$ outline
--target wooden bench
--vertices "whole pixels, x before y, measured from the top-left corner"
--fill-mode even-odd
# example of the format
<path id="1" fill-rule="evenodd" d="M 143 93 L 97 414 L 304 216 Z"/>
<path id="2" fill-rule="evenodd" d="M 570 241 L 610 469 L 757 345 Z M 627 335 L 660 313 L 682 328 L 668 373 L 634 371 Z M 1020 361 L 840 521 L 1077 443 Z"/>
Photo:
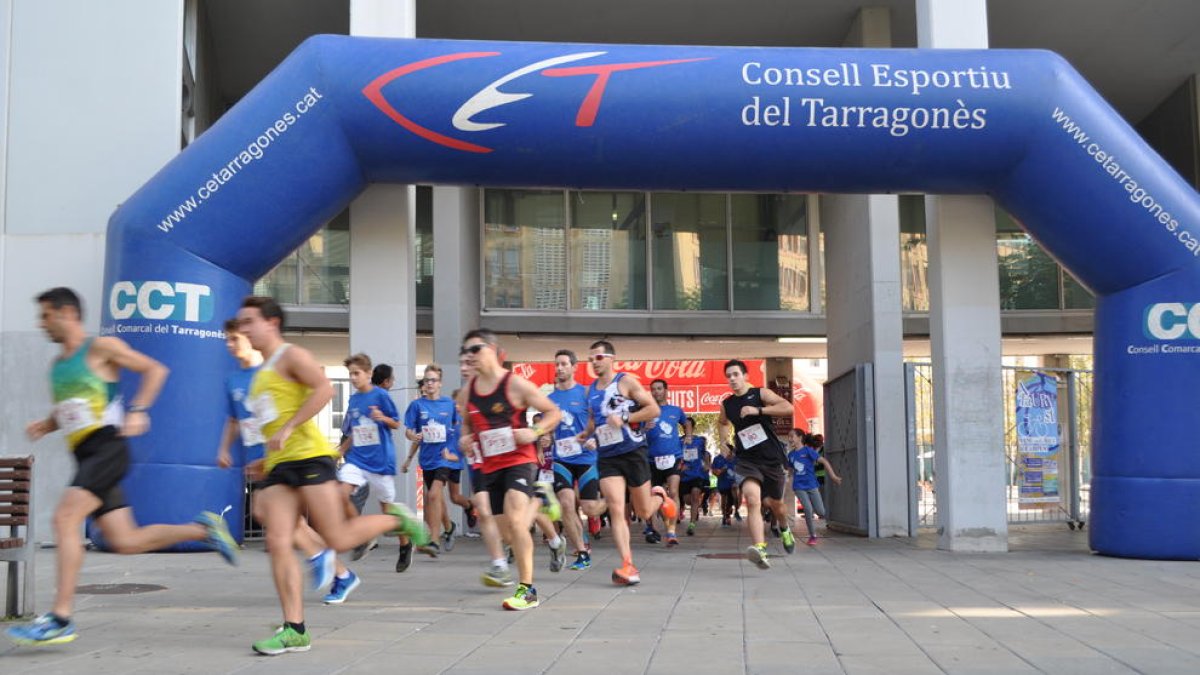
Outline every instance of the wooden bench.
<path id="1" fill-rule="evenodd" d="M 5 611 L 9 617 L 31 615 L 33 609 L 35 568 L 34 563 L 35 542 L 32 532 L 32 470 L 34 458 L 30 457 L 0 457 L 0 562 L 8 562 Z M 18 564 L 23 565 L 24 583 L 23 592 L 18 593 Z M 5 525 L 9 529 L 6 536 L 2 530 Z"/>

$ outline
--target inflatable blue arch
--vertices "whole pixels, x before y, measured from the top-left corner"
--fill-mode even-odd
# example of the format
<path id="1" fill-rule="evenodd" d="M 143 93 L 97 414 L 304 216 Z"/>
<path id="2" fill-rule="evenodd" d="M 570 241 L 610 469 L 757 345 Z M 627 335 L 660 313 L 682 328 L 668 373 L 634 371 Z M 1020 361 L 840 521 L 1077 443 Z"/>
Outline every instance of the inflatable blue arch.
<path id="1" fill-rule="evenodd" d="M 233 315 L 252 284 L 374 182 L 606 189 L 868 193 L 989 194 L 1097 296 L 1095 343 L 1096 375 L 1090 541 L 1093 550 L 1109 555 L 1169 559 L 1200 559 L 1200 444 L 1196 432 L 1200 355 L 1200 204 L 1197 195 L 1063 59 L 1040 51 L 785 49 L 402 40 L 317 36 L 306 41 L 246 97 L 119 208 L 109 224 L 102 329 L 165 362 L 174 374 L 153 411 L 160 423 L 136 443 L 127 493 L 139 517 L 149 522 L 184 521 L 198 509 L 240 503 L 241 475 L 213 466 L 225 409 L 220 374 L 231 367 L 221 336 L 222 321 Z"/>

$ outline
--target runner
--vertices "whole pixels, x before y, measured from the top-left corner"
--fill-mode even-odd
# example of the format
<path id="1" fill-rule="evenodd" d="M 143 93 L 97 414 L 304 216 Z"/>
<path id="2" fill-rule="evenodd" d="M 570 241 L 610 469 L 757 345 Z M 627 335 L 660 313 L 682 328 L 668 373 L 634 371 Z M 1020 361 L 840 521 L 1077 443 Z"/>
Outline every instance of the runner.
<path id="1" fill-rule="evenodd" d="M 52 414 L 27 424 L 26 433 L 32 442 L 61 429 L 78 465 L 75 477 L 60 499 L 54 515 L 57 573 L 57 588 L 52 610 L 29 623 L 10 627 L 5 633 L 20 645 L 66 644 L 78 636 L 72 616 L 74 595 L 84 555 L 83 529 L 86 518 L 92 516 L 106 543 L 116 553 L 132 554 L 163 549 L 187 541 L 205 541 L 231 564 L 236 564 L 237 547 L 222 517 L 207 511 L 200 513 L 194 524 L 137 526 L 120 486 L 129 465 L 128 438 L 144 434 L 150 427 L 149 411 L 167 378 L 169 369 L 115 337 L 88 337 L 82 324 L 82 305 L 75 291 L 59 286 L 39 295 L 40 327 L 61 350 L 49 373 L 54 404 Z M 140 375 L 139 385 L 127 408 L 118 391 L 118 378 L 122 370 Z"/>
<path id="2" fill-rule="evenodd" d="M 482 454 L 483 473 L 491 509 L 514 551 L 520 581 L 513 596 L 504 601 L 503 608 L 513 610 L 524 610 L 537 607 L 539 603 L 533 583 L 533 545 L 529 530 L 537 511 L 536 496 L 552 518 L 557 519 L 558 504 L 551 485 L 534 485 L 537 475 L 535 440 L 555 427 L 562 418 L 558 408 L 529 381 L 503 368 L 504 353 L 495 334 L 485 329 L 476 329 L 466 334 L 462 343 L 475 374 L 460 393 L 459 406 L 464 411 L 461 448 L 467 452 L 477 437 Z M 529 427 L 526 421 L 526 410 L 531 407 L 545 414 L 541 425 Z"/>
<path id="3" fill-rule="evenodd" d="M 793 489 L 802 504 L 805 522 L 809 535 L 806 543 L 811 546 L 816 545 L 817 541 L 814 516 L 826 517 L 826 511 L 816 474 L 815 466 L 820 465 L 826 469 L 829 477 L 836 485 L 841 485 L 842 480 L 827 459 L 820 455 L 816 447 L 817 441 L 813 435 L 804 434 L 802 430 L 793 429 L 789 440 L 798 447 L 787 455 L 793 476 Z"/>
<path id="4" fill-rule="evenodd" d="M 274 298 L 247 297 L 238 313 L 239 326 L 266 360 L 254 377 L 250 393 L 251 407 L 267 440 L 266 475 L 261 495 L 273 577 L 283 612 L 283 624 L 273 636 L 253 644 L 254 651 L 268 655 L 310 650 L 311 641 L 304 624 L 300 569 L 290 547 L 299 515 L 305 511 L 315 529 L 331 548 L 341 553 L 380 535 L 406 533 L 418 546 L 428 541 L 428 530 L 403 504 L 387 503 L 384 514 L 347 518 L 345 500 L 336 483 L 335 449 L 324 439 L 313 418 L 332 397 L 333 389 L 317 362 L 308 351 L 284 342 L 281 334 L 285 313 Z M 316 587 L 324 587 L 332 578 L 336 555 L 326 554 L 309 563 Z"/>
<path id="5" fill-rule="evenodd" d="M 640 582 L 640 575 L 632 563 L 629 526 L 625 501 L 627 488 L 637 515 L 647 521 L 659 510 L 668 522 L 678 517 L 677 506 L 661 487 L 650 488 L 650 475 L 644 435 L 632 427 L 657 418 L 661 410 L 636 377 L 614 371 L 615 348 L 607 340 L 598 340 L 590 346 L 591 363 L 597 378 L 588 388 L 590 418 L 586 435 L 595 437 L 588 441 L 598 447 L 598 470 L 601 490 L 608 508 L 613 539 L 621 556 L 621 566 L 612 572 L 613 583 L 620 585 L 633 585 Z"/>
<path id="6" fill-rule="evenodd" d="M 698 522 L 703 501 L 707 492 L 711 459 L 707 450 L 705 437 L 694 435 L 695 420 L 690 416 L 685 418 L 682 425 L 684 432 L 681 442 L 683 450 L 681 483 L 680 488 L 681 495 L 687 499 L 691 506 L 691 516 L 687 531 L 687 536 L 693 536 Z"/>
<path id="7" fill-rule="evenodd" d="M 721 442 L 721 450 L 712 460 L 711 471 L 716 481 L 716 489 L 720 496 L 722 512 L 722 529 L 731 527 L 731 515 L 736 514 L 740 506 L 740 495 L 736 472 L 736 459 L 731 445 Z"/>
<path id="8" fill-rule="evenodd" d="M 441 395 L 442 369 L 436 363 L 426 366 L 421 384 L 422 397 L 410 402 L 404 416 L 407 438 L 414 443 L 402 467 L 402 472 L 407 473 L 414 455 L 419 451 L 419 465 L 422 470 L 424 486 L 424 519 L 431 532 L 441 531 L 447 552 L 454 547 L 455 527 L 453 523 L 447 529 L 445 490 L 448 483 L 458 484 L 461 479 L 461 460 L 449 460 L 444 453 L 453 439 L 453 430 L 461 423 L 453 400 Z M 441 549 L 436 538 L 420 550 L 435 558 L 440 554 Z"/>
<path id="9" fill-rule="evenodd" d="M 539 510 L 535 517 L 535 523 L 551 554 L 549 570 L 555 573 L 560 572 L 565 564 L 567 543 L 553 520 Z M 554 478 L 553 463 L 553 433 L 547 433 L 538 437 L 535 447 L 538 461 L 538 483 L 549 485 L 553 491 Z M 544 428 L 541 423 L 544 418 L 543 413 L 536 413 L 532 419 L 533 425 Z"/>
<path id="10" fill-rule="evenodd" d="M 669 404 L 667 398 L 668 384 L 663 378 L 651 381 L 650 391 L 661 412 L 646 428 L 652 485 L 664 487 L 672 501 L 680 505 L 680 474 L 683 452 L 679 428 L 685 416 L 684 411 L 677 406 Z M 664 519 L 667 548 L 679 545 L 676 533 L 677 519 Z M 646 525 L 645 537 L 648 543 L 657 543 L 661 538 L 653 526 L 653 519 L 648 519 Z"/>
<path id="11" fill-rule="evenodd" d="M 579 514 L 580 507 L 589 519 L 600 516 L 605 511 L 605 504 L 600 498 L 599 478 L 596 452 L 583 444 L 588 419 L 587 388 L 575 382 L 577 358 L 573 350 L 561 349 L 555 353 L 555 387 L 548 397 L 562 410 L 562 422 L 555 428 L 553 452 L 554 488 L 562 508 L 564 533 L 575 550 L 576 559 L 569 568 L 578 571 L 588 569 L 591 564 L 591 555 Z"/>
<path id="12" fill-rule="evenodd" d="M 746 558 L 763 570 L 770 567 L 766 546 L 762 508 L 764 503 L 772 510 L 781 529 L 781 540 L 786 551 L 791 554 L 795 549 L 795 541 L 783 503 L 786 451 L 774 432 L 770 417 L 790 417 L 793 413 L 793 405 L 767 388 L 751 388 L 746 380 L 747 370 L 744 362 L 735 359 L 727 362 L 724 369 L 733 393 L 723 401 L 718 420 L 718 433 L 723 445 L 728 437 L 728 425 L 733 427 L 737 461 L 736 471 L 740 479 L 741 494 L 746 499 L 750 533 L 753 544 L 747 548 Z"/>

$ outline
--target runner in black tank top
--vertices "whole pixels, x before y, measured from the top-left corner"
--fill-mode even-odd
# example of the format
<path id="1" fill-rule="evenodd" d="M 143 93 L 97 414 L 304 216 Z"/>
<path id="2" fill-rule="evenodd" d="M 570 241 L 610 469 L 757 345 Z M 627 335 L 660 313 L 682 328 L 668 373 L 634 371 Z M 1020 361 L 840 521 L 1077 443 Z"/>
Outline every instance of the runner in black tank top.
<path id="1" fill-rule="evenodd" d="M 741 492 L 747 503 L 748 516 L 747 521 L 753 543 L 746 551 L 747 558 L 762 569 L 769 568 L 762 512 L 763 501 L 772 511 L 781 528 L 781 539 L 786 552 L 793 553 L 795 542 L 783 501 L 786 454 L 783 446 L 773 431 L 772 417 L 787 417 L 793 414 L 793 405 L 769 389 L 749 387 L 746 365 L 740 360 L 731 360 L 724 366 L 733 394 L 723 402 L 718 422 L 718 435 L 723 445 L 728 438 L 728 426 L 732 424 Z"/>

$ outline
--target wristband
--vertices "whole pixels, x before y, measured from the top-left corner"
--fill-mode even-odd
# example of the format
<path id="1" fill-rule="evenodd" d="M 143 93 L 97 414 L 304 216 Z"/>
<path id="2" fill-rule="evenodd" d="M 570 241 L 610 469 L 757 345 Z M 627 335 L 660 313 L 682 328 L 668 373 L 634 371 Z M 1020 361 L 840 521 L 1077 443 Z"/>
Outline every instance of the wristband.
<path id="1" fill-rule="evenodd" d="M 128 413 L 148 413 L 148 407 L 143 405 L 138 405 L 134 404 L 129 406 L 127 410 Z"/>

